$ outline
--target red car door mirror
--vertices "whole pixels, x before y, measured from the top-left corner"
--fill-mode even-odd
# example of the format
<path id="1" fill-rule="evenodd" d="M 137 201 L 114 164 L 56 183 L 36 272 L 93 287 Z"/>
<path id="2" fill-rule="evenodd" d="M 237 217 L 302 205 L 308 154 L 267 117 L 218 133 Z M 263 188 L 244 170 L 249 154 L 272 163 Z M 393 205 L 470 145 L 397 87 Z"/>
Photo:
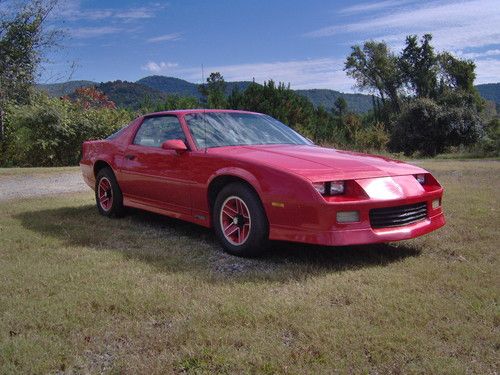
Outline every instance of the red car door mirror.
<path id="1" fill-rule="evenodd" d="M 174 150 L 179 154 L 184 152 L 188 150 L 183 140 L 178 139 L 174 139 L 172 140 L 168 140 L 162 143 L 162 149 L 169 150 Z"/>

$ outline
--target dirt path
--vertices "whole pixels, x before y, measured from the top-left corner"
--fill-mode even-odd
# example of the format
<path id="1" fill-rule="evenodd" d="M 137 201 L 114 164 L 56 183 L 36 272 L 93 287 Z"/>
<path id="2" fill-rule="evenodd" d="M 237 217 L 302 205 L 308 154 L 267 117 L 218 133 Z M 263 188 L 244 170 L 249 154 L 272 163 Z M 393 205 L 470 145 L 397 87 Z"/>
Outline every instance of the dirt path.
<path id="1" fill-rule="evenodd" d="M 71 172 L 58 172 L 47 174 L 30 174 L 22 175 L 0 176 L 0 201 L 38 196 L 55 195 L 61 193 L 87 191 L 91 190 L 82 179 L 81 172 L 77 171 Z"/>

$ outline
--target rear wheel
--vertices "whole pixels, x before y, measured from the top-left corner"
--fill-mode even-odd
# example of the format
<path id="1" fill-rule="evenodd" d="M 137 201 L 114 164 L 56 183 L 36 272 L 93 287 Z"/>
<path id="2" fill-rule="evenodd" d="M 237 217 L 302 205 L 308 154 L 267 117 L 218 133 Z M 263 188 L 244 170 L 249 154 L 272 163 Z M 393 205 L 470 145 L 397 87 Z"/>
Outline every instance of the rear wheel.
<path id="1" fill-rule="evenodd" d="M 102 169 L 97 173 L 96 180 L 95 195 L 97 208 L 102 215 L 109 217 L 113 216 L 118 217 L 123 215 L 124 211 L 122 194 L 113 172 L 110 168 L 107 167 Z"/>
<path id="2" fill-rule="evenodd" d="M 268 222 L 263 208 L 259 198 L 255 192 L 246 185 L 239 183 L 232 183 L 223 188 L 217 196 L 214 206 L 212 220 L 216 234 L 226 251 L 231 254 L 239 256 L 254 256 L 260 254 L 266 249 L 268 241 Z"/>

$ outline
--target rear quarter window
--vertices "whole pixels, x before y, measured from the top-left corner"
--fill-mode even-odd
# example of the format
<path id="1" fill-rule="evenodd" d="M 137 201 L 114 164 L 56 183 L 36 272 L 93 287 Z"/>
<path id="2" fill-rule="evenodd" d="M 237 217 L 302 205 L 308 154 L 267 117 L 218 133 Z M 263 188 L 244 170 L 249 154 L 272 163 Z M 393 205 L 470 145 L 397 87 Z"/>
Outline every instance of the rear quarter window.
<path id="1" fill-rule="evenodd" d="M 113 133 L 105 139 L 110 140 L 112 140 L 119 137 L 122 133 L 123 134 L 128 127 L 128 125 L 124 125 L 122 128 Z"/>

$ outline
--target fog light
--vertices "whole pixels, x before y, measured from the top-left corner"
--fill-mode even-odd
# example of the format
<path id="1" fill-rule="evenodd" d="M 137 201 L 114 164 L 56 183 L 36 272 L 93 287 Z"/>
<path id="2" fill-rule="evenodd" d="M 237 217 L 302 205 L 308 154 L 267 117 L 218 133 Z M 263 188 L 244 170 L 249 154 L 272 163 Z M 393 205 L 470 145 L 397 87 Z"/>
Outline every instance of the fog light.
<path id="1" fill-rule="evenodd" d="M 359 222 L 359 211 L 340 211 L 342 212 L 337 212 L 337 221 L 338 223 L 342 223 Z"/>
<path id="2" fill-rule="evenodd" d="M 441 203 L 440 205 L 440 199 L 438 198 L 439 199 L 434 199 L 432 202 L 432 209 L 438 209 L 436 208 L 440 207 Z"/>

